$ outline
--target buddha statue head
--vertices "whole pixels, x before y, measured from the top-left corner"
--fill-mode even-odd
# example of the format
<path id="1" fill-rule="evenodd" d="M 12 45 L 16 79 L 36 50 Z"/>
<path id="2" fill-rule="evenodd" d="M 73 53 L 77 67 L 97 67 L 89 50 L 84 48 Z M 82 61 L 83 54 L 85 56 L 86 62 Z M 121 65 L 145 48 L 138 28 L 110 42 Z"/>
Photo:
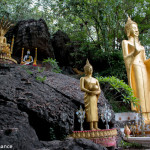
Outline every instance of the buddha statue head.
<path id="1" fill-rule="evenodd" d="M 132 21 L 130 17 L 128 17 L 128 19 L 125 25 L 125 31 L 127 35 L 128 38 L 132 36 L 133 37 L 138 37 L 139 35 L 138 26 L 136 22 Z"/>
<path id="2" fill-rule="evenodd" d="M 91 75 L 93 72 L 93 68 L 91 64 L 90 64 L 88 59 L 87 58 L 86 65 L 85 64 L 84 68 L 85 75 Z"/>
<path id="3" fill-rule="evenodd" d="M 1 28 L 0 29 L 0 36 L 4 36 L 5 34 L 4 30 Z"/>
<path id="4" fill-rule="evenodd" d="M 27 55 L 30 55 L 30 50 L 28 48 L 27 53 Z"/>

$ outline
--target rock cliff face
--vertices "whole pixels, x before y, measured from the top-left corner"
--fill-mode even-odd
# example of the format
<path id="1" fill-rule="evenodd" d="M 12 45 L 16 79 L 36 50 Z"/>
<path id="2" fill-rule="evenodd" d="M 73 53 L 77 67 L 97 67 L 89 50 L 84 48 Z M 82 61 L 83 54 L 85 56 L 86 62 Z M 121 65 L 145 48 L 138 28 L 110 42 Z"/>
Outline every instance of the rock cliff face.
<path id="1" fill-rule="evenodd" d="M 54 35 L 53 33 L 52 44 L 53 47 L 56 60 L 58 61 L 60 66 L 68 66 L 72 65 L 69 63 L 73 61 L 71 59 L 75 59 L 73 58 L 72 58 L 71 53 L 72 51 L 73 53 L 74 48 L 72 44 L 71 43 L 70 39 L 67 34 L 63 32 L 60 30 L 58 30 Z"/>
<path id="2" fill-rule="evenodd" d="M 12 44 L 11 43 L 13 35 L 14 35 L 15 39 L 14 40 L 13 55 L 19 64 L 21 60 L 22 48 L 24 48 L 24 54 L 26 54 L 27 50 L 30 49 L 31 54 L 34 58 L 35 54 L 35 48 L 37 48 L 37 58 L 39 61 L 43 61 L 43 59 L 47 59 L 48 57 L 52 58 L 56 58 L 56 59 L 60 66 L 68 66 L 73 65 L 69 62 L 74 62 L 74 58 L 71 55 L 72 52 L 74 52 L 74 46 L 71 42 L 70 39 L 67 34 L 59 30 L 54 34 L 51 36 L 48 30 L 46 23 L 43 19 L 36 20 L 32 19 L 28 20 L 23 20 L 19 22 L 12 28 L 8 31 L 6 35 L 8 43 Z"/>
<path id="3" fill-rule="evenodd" d="M 66 141 L 60 141 L 46 142 L 42 142 L 43 146 L 51 150 L 106 150 L 108 149 L 104 147 L 96 144 L 91 141 L 92 140 L 82 139 L 76 139 L 69 138 L 69 139 L 64 140 Z"/>
<path id="4" fill-rule="evenodd" d="M 0 91 L 0 144 L 11 144 L 15 147 L 21 150 L 30 149 L 36 149 L 41 147 L 44 145 L 39 141 L 48 141 L 56 139 L 63 139 L 66 135 L 70 134 L 74 130 L 79 130 L 79 125 L 75 113 L 80 105 L 84 106 L 83 100 L 84 94 L 80 91 L 79 86 L 79 80 L 61 74 L 57 74 L 49 71 L 39 72 L 36 67 L 28 66 L 21 66 L 17 65 L 13 66 L 8 65 L 6 66 L 0 66 L 0 84 L 1 82 Z M 102 93 L 99 100 L 99 109 L 104 106 L 107 101 Z M 104 125 L 100 124 L 100 128 L 104 128 Z M 87 124 L 85 122 L 84 127 L 87 128 Z M 74 144 L 78 141 L 72 141 Z M 44 76 L 46 80 L 44 82 Z"/>
<path id="5" fill-rule="evenodd" d="M 17 23 L 6 35 L 7 38 L 9 43 L 11 43 L 11 41 L 14 34 L 15 38 L 13 51 L 13 55 L 18 57 L 19 58 L 18 62 L 20 61 L 22 48 L 25 48 L 25 55 L 28 48 L 29 50 L 30 48 L 31 54 L 34 58 L 35 54 L 35 48 L 37 48 L 38 52 L 38 60 L 43 60 L 43 58 L 45 58 L 49 57 L 54 58 L 54 54 L 53 49 L 50 38 L 50 34 L 48 30 L 48 28 L 44 20 L 42 19 L 37 20 L 32 19 L 28 20 L 23 20 Z"/>

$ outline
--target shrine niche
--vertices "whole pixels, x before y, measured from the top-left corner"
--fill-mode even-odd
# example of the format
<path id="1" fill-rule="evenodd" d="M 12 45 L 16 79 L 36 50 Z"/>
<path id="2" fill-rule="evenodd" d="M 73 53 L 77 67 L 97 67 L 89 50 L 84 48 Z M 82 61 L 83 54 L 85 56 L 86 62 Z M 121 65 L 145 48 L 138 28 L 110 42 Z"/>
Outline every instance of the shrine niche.
<path id="1" fill-rule="evenodd" d="M 30 65 L 37 66 L 37 48 L 35 48 L 35 56 L 33 60 L 33 58 L 30 54 L 30 50 L 28 48 L 27 53 L 28 54 L 24 55 L 24 48 L 22 48 L 22 52 L 21 61 L 21 65 Z"/>

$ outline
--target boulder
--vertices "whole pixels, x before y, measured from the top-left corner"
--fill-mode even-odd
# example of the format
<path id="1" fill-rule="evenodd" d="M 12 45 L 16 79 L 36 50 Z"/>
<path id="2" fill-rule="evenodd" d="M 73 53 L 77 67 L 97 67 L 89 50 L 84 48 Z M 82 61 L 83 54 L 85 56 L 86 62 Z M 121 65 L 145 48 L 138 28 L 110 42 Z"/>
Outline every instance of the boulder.
<path id="1" fill-rule="evenodd" d="M 60 141 L 56 140 L 51 142 L 42 142 L 43 146 L 49 149 L 50 150 L 65 150 L 63 149 L 68 150 L 106 150 L 108 149 L 100 145 L 94 143 L 90 140 L 81 138 L 79 139 L 67 138 L 69 139 L 67 139 L 64 141 Z"/>
<path id="2" fill-rule="evenodd" d="M 40 148 L 42 147 L 42 143 L 39 141 L 44 141 L 59 140 L 63 139 L 68 135 L 72 133 L 72 131 L 81 129 L 77 119 L 76 112 L 80 106 L 84 107 L 84 100 L 83 102 L 84 93 L 80 91 L 80 81 L 71 77 L 62 74 L 58 74 L 48 71 L 41 71 L 35 67 L 31 66 L 10 65 L 0 66 L 0 84 L 1 82 L 0 91 L 0 141 L 4 141 L 1 143 L 12 144 L 19 149 L 31 149 L 39 147 Z M 100 110 L 106 102 L 110 108 L 110 106 L 102 93 L 99 99 L 98 106 Z M 99 128 L 105 128 L 104 124 L 100 120 Z M 84 125 L 84 129 L 90 129 L 85 121 Z M 24 148 L 19 148 L 21 145 L 26 147 Z M 112 123 L 111 128 L 115 125 Z M 75 144 L 75 140 L 71 141 Z"/>
<path id="3" fill-rule="evenodd" d="M 29 125 L 28 115 L 24 112 L 20 111 L 15 103 L 10 101 L 7 101 L 5 98 L 1 97 L 0 100 L 0 115 L 0 144 L 1 146 L 8 145 L 12 146 L 13 149 L 23 150 L 27 149 L 29 150 L 33 150 L 33 146 L 35 148 L 40 146 L 40 143 L 37 141 L 39 141 L 34 129 Z"/>
<path id="4" fill-rule="evenodd" d="M 70 64 L 72 61 L 72 59 L 75 59 L 71 56 L 71 52 L 73 52 L 74 47 L 71 42 L 69 36 L 64 32 L 60 30 L 58 30 L 54 35 L 53 33 L 52 44 L 53 47 L 56 60 L 58 61 L 60 66 L 68 66 L 72 65 Z"/>
<path id="5" fill-rule="evenodd" d="M 30 48 L 31 54 L 34 58 L 35 54 L 35 48 L 37 48 L 37 55 L 38 60 L 42 61 L 42 60 L 47 58 L 48 57 L 54 58 L 54 54 L 53 49 L 50 38 L 51 35 L 50 34 L 47 26 L 45 21 L 42 19 L 37 20 L 32 19 L 28 20 L 24 20 L 20 21 L 11 29 L 10 29 L 6 35 L 8 41 L 10 44 L 13 36 L 13 35 L 15 36 L 13 52 L 13 55 L 19 57 L 18 62 L 20 62 L 20 61 L 22 50 L 23 47 L 25 50 L 25 55 L 28 48 L 29 50 Z"/>

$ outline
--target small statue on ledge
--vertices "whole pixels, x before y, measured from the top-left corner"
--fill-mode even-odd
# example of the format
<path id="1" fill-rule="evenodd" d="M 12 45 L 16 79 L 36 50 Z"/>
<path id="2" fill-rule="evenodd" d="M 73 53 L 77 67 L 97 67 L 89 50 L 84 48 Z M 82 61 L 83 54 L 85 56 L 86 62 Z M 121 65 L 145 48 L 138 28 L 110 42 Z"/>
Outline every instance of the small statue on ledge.
<path id="1" fill-rule="evenodd" d="M 27 55 L 26 54 L 23 59 L 23 56 L 24 52 L 24 48 L 22 48 L 22 52 L 21 63 L 23 65 L 31 65 L 33 63 L 34 67 L 35 66 L 37 65 L 36 60 L 37 62 L 37 48 L 35 48 L 35 57 L 33 62 L 33 57 L 30 55 L 30 51 L 28 48 Z"/>
<path id="2" fill-rule="evenodd" d="M 27 53 L 27 55 L 25 55 L 23 61 L 25 65 L 28 65 L 33 63 L 33 58 L 30 54 L 30 50 L 28 50 Z"/>
<path id="3" fill-rule="evenodd" d="M 131 132 L 128 126 L 127 125 L 124 127 L 124 131 L 125 135 L 127 138 L 130 137 Z"/>
<path id="4" fill-rule="evenodd" d="M 85 109 L 87 122 L 90 122 L 90 130 L 99 130 L 98 125 L 98 109 L 97 105 L 98 99 L 100 95 L 101 91 L 98 80 L 92 77 L 93 69 L 93 68 L 89 62 L 87 59 L 86 64 L 84 67 L 85 77 L 81 77 L 80 81 L 80 85 L 81 91 L 85 92 L 84 101 L 85 105 Z"/>

